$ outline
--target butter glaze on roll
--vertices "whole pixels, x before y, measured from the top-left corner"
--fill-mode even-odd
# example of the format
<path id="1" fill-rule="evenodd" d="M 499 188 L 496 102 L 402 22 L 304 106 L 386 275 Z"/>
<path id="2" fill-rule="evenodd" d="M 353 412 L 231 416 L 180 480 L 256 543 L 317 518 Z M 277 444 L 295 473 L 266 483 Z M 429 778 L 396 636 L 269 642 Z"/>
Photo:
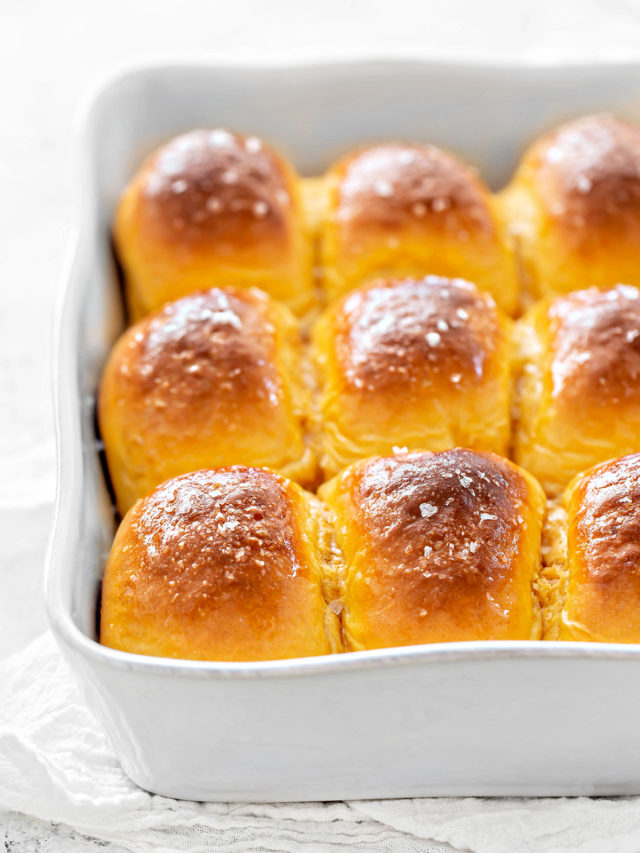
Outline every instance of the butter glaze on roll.
<path id="1" fill-rule="evenodd" d="M 518 305 L 518 287 L 513 253 L 506 239 L 489 191 L 473 171 L 455 157 L 433 146 L 398 143 L 387 143 L 363 149 L 342 159 L 327 175 L 327 215 L 322 237 L 322 258 L 326 295 L 331 302 L 365 281 L 381 276 L 419 276 L 429 274 L 467 278 L 491 294 L 503 310 L 511 314 Z"/>
<path id="2" fill-rule="evenodd" d="M 289 310 L 257 290 L 213 289 L 176 300 L 126 331 L 114 347 L 104 372 L 99 395 L 99 422 L 118 505 L 123 513 L 139 498 L 165 479 L 196 469 L 236 463 L 267 465 L 303 482 L 313 480 L 316 468 L 314 455 L 307 446 L 304 432 L 309 402 L 301 344 L 295 320 Z"/>
<path id="3" fill-rule="evenodd" d="M 403 453 L 390 457 L 376 457 L 358 462 L 321 487 L 319 494 L 333 511 L 337 543 L 344 557 L 342 599 L 344 607 L 341 616 L 346 650 L 355 650 L 449 641 L 501 639 L 534 639 L 540 637 L 540 612 L 534 586 L 540 567 L 541 529 L 545 506 L 543 491 L 531 475 L 496 455 L 456 449 L 439 453 Z"/>
<path id="4" fill-rule="evenodd" d="M 219 283 L 239 287 L 258 286 L 302 315 L 313 306 L 314 294 L 311 276 L 311 247 L 306 235 L 295 172 L 274 150 L 256 137 L 245 137 L 222 130 L 196 130 L 173 139 L 149 157 L 128 186 L 118 206 L 114 230 L 117 251 L 124 270 L 129 308 L 134 321 L 156 309 L 166 302 Z"/>
<path id="5" fill-rule="evenodd" d="M 607 114 L 584 117 L 565 125 L 540 139 L 527 152 L 510 186 L 504 191 L 501 201 L 505 218 L 509 219 L 518 242 L 532 297 L 556 295 L 589 286 L 608 288 L 619 282 L 640 286 L 640 130 Z"/>
<path id="6" fill-rule="evenodd" d="M 516 397 L 517 424 L 515 432 L 514 459 L 537 476 L 550 496 L 558 495 L 575 475 L 599 462 L 640 449 L 640 290 L 620 285 L 607 291 L 592 288 L 538 303 L 518 324 L 516 337 L 520 344 L 519 369 Z"/>
<path id="7" fill-rule="evenodd" d="M 339 631 L 334 613 L 326 605 L 324 590 L 327 579 L 325 568 L 330 548 L 324 516 L 317 499 L 293 483 L 268 470 L 234 467 L 193 472 L 162 484 L 133 507 L 120 525 L 105 572 L 102 594 L 101 642 L 115 649 L 140 654 L 188 659 L 237 661 L 293 658 L 328 653 L 339 648 Z"/>
<path id="8" fill-rule="evenodd" d="M 349 294 L 325 312 L 313 331 L 313 353 L 318 375 L 322 468 L 329 477 L 360 457 L 391 452 L 395 446 L 411 449 L 439 450 L 459 445 L 507 454 L 510 428 L 510 345 L 511 321 L 497 308 L 492 298 L 467 282 L 433 277 L 374 282 Z"/>
<path id="9" fill-rule="evenodd" d="M 550 639 L 603 642 L 640 643 L 640 454 L 636 454 L 606 462 L 575 478 L 566 490 L 547 535 L 551 544 L 551 564 L 545 573 L 556 579 L 555 587 L 551 585 L 546 606 L 551 612 L 545 636 Z"/>

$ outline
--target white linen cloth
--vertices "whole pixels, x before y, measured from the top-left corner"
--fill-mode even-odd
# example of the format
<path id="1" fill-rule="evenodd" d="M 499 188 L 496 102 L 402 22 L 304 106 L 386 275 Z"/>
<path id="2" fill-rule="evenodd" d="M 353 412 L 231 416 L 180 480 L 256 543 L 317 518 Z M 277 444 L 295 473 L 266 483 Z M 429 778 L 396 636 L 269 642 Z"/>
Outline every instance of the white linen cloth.
<path id="1" fill-rule="evenodd" d="M 297 804 L 198 804 L 152 795 L 136 787 L 122 771 L 101 728 L 93 718 L 51 635 L 47 633 L 0 664 L 0 803 L 9 809 L 25 812 L 45 820 L 67 824 L 84 833 L 140 853 L 160 853 L 164 851 L 287 851 L 312 850 L 405 851 L 431 853 L 460 850 L 478 853 L 602 853 L 637 853 L 640 849 L 640 806 L 637 798 L 597 799 L 427 799 Z"/>

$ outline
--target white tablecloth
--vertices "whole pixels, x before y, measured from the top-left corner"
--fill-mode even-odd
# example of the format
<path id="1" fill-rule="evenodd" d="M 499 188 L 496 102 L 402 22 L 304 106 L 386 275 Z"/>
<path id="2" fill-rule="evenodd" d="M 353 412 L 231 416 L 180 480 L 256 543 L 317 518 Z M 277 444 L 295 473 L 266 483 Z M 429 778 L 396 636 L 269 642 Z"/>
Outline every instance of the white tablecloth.
<path id="1" fill-rule="evenodd" d="M 112 67 L 143 58 L 173 57 L 258 58 L 349 56 L 354 54 L 451 56 L 546 61 L 558 58 L 596 60 L 640 57 L 640 4 L 635 0 L 539 0 L 528 4 L 498 0 L 450 0 L 446 3 L 375 0 L 324 0 L 315 4 L 291 0 L 159 0 L 143 2 L 116 0 L 6 1 L 0 4 L 0 272 L 1 285 L 0 342 L 0 660 L 13 652 L 23 656 L 7 664 L 2 689 L 12 688 L 0 707 L 0 760 L 23 767 L 36 753 L 53 776 L 50 801 L 29 799 L 24 775 L 13 776 L 14 797 L 0 779 L 0 806 L 38 815 L 136 850 L 160 849 L 152 832 L 145 841 L 135 827 L 135 809 L 110 825 L 80 819 L 60 791 L 69 790 L 61 757 L 73 758 L 53 729 L 36 743 L 7 744 L 20 728 L 29 690 L 38 692 L 41 710 L 55 717 L 60 696 L 75 697 L 71 713 L 85 722 L 87 735 L 107 764 L 112 760 L 47 637 L 36 642 L 49 667 L 43 670 L 27 643 L 47 629 L 41 594 L 41 573 L 54 489 L 54 454 L 49 383 L 51 317 L 72 222 L 70 183 L 73 119 L 80 101 Z M 304 807 L 190 807 L 180 813 L 173 804 L 129 791 L 144 814 L 174 818 L 174 840 L 199 838 L 200 849 L 291 849 L 306 836 L 318 848 L 322 838 L 329 849 L 343 841 L 358 849 L 483 850 L 529 850 L 638 851 L 640 805 L 633 801 L 433 801 Z M 48 849 L 86 849 L 90 842 L 63 826 L 42 825 L 16 815 L 0 815 L 0 838 L 29 850 L 36 841 L 46 839 Z M 104 776 L 87 776 L 81 761 L 75 781 L 87 804 L 99 799 Z M 51 706 L 33 681 L 54 672 L 58 673 L 62 689 L 50 692 Z M 540 839 L 538 829 L 545 820 L 550 826 L 547 842 Z M 19 678 L 19 666 L 29 677 Z"/>

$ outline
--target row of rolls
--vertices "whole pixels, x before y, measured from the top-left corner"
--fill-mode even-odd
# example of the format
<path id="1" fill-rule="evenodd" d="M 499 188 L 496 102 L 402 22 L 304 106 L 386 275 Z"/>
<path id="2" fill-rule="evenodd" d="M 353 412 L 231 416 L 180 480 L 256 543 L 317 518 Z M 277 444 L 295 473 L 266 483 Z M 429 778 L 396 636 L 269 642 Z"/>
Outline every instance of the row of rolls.
<path id="1" fill-rule="evenodd" d="M 289 162 L 263 140 L 219 130 L 195 130 L 173 139 L 150 156 L 127 187 L 117 211 L 114 236 L 125 274 L 130 314 L 135 321 L 169 301 L 223 280 L 228 286 L 258 286 L 302 317 L 373 278 L 436 275 L 465 278 L 492 295 L 500 308 L 511 316 L 533 299 L 561 294 L 590 285 L 604 287 L 620 282 L 640 286 L 640 130 L 605 113 L 578 119 L 543 136 L 528 149 L 507 188 L 494 195 L 473 169 L 452 154 L 431 145 L 403 143 L 374 144 L 346 155 L 320 177 L 300 178 Z"/>
<path id="2" fill-rule="evenodd" d="M 150 156 L 129 184 L 117 209 L 114 232 L 132 324 L 118 340 L 107 362 L 99 390 L 98 419 L 117 505 L 123 517 L 104 573 L 100 641 L 123 651 L 172 657 L 217 660 L 264 660 L 441 641 L 511 638 L 640 642 L 640 516 L 640 382 L 640 131 L 607 115 L 579 119 L 533 143 L 507 189 L 494 196 L 470 167 L 435 146 L 392 143 L 369 146 L 345 157 L 320 178 L 301 178 L 265 141 L 220 130 L 185 133 Z"/>
<path id="3" fill-rule="evenodd" d="M 99 422 L 117 502 L 122 514 L 159 482 L 194 469 L 234 464 L 267 466 L 311 489 L 360 458 L 391 453 L 396 449 L 440 451 L 457 445 L 507 456 L 536 476 L 549 496 L 556 497 L 576 474 L 604 460 L 640 450 L 640 290 L 625 284 L 604 290 L 592 288 L 537 302 L 518 322 L 507 317 L 489 296 L 467 281 L 429 276 L 422 279 L 377 280 L 349 293 L 320 314 L 307 340 L 290 309 L 256 289 L 215 288 L 178 299 L 130 327 L 116 343 L 104 371 L 99 398 Z"/>
<path id="4" fill-rule="evenodd" d="M 177 658 L 232 661 L 282 659 L 427 643 L 484 640 L 559 640 L 640 643 L 640 453 L 608 461 L 576 477 L 560 499 L 548 502 L 535 477 L 499 455 L 456 448 L 438 452 L 402 452 L 358 461 L 321 486 L 316 495 L 267 468 L 232 466 L 195 471 L 166 481 L 135 504 L 120 525 L 105 571 L 102 590 L 101 641 L 112 648 L 134 653 Z"/>

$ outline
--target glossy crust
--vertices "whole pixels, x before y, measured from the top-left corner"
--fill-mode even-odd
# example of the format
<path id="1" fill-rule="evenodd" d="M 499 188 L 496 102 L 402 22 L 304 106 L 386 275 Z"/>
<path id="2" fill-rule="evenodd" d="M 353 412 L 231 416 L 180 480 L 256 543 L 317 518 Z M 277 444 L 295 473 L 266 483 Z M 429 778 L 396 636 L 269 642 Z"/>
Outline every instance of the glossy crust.
<path id="1" fill-rule="evenodd" d="M 504 218 L 512 222 L 512 230 L 518 242 L 531 293 L 534 298 L 560 294 L 588 286 L 607 288 L 619 282 L 640 286 L 640 130 L 606 114 L 584 117 L 563 126 L 534 143 L 526 153 L 510 185 L 500 198 Z"/>
<path id="2" fill-rule="evenodd" d="M 322 239 L 322 261 L 327 299 L 332 301 L 364 282 L 380 276 L 419 276 L 430 274 L 467 278 L 491 294 L 503 310 L 511 314 L 518 305 L 518 287 L 514 257 L 489 191 L 473 171 L 459 160 L 434 146 L 399 143 L 387 143 L 366 148 L 345 157 L 332 168 L 326 178 L 326 218 Z"/>
<path id="3" fill-rule="evenodd" d="M 377 281 L 349 294 L 325 312 L 314 329 L 312 341 L 319 388 L 318 402 L 321 439 L 321 464 L 326 476 L 331 476 L 353 461 L 370 455 L 390 453 L 395 446 L 411 449 L 439 450 L 459 445 L 507 454 L 510 428 L 510 343 L 511 321 L 497 309 L 492 298 L 465 281 L 428 277 L 424 279 Z"/>
<path id="4" fill-rule="evenodd" d="M 620 285 L 607 291 L 592 288 L 538 303 L 517 325 L 516 338 L 519 343 L 519 377 L 516 388 L 516 423 L 513 458 L 540 479 L 548 494 L 557 496 L 576 474 L 599 462 L 640 449 L 640 290 Z"/>
<path id="5" fill-rule="evenodd" d="M 309 402 L 301 344 L 295 320 L 289 310 L 256 290 L 213 289 L 182 298 L 128 329 L 114 347 L 104 372 L 99 395 L 99 422 L 110 472 L 121 513 L 161 481 L 195 469 L 236 463 L 269 466 L 305 483 L 314 480 L 316 460 L 306 443 L 305 432 Z"/>
<path id="6" fill-rule="evenodd" d="M 316 499 L 291 482 L 265 469 L 235 467 L 193 472 L 162 484 L 133 507 L 119 528 L 105 572 L 102 591 L 101 643 L 121 651 L 174 658 L 230 661 L 292 658 L 329 653 L 339 649 L 339 634 L 335 615 L 327 606 L 325 598 L 325 567 L 331 550 L 324 513 Z"/>
<path id="7" fill-rule="evenodd" d="M 149 157 L 125 190 L 117 211 L 114 227 L 116 248 L 125 273 L 127 296 L 132 319 L 136 320 L 170 301 L 192 292 L 219 284 L 241 287 L 258 286 L 275 298 L 286 302 L 297 314 L 304 314 L 313 306 L 314 294 L 311 273 L 311 248 L 303 218 L 296 174 L 274 150 L 255 137 L 247 137 L 219 130 L 196 130 L 173 139 Z"/>
<path id="8" fill-rule="evenodd" d="M 577 477 L 566 490 L 562 500 L 563 522 L 552 529 L 550 537 L 555 546 L 556 575 L 559 580 L 559 606 L 547 632 L 548 639 L 630 643 L 640 642 L 640 454 L 634 454 L 604 463 Z"/>
<path id="9" fill-rule="evenodd" d="M 531 639 L 540 635 L 540 616 L 534 585 L 540 566 L 540 542 L 545 503 L 540 485 L 526 472 L 496 455 L 456 449 L 439 453 L 403 453 L 390 457 L 375 457 L 357 463 L 321 487 L 319 494 L 333 510 L 337 543 L 344 556 L 342 625 L 346 650 L 354 650 L 437 642 L 491 639 Z"/>

